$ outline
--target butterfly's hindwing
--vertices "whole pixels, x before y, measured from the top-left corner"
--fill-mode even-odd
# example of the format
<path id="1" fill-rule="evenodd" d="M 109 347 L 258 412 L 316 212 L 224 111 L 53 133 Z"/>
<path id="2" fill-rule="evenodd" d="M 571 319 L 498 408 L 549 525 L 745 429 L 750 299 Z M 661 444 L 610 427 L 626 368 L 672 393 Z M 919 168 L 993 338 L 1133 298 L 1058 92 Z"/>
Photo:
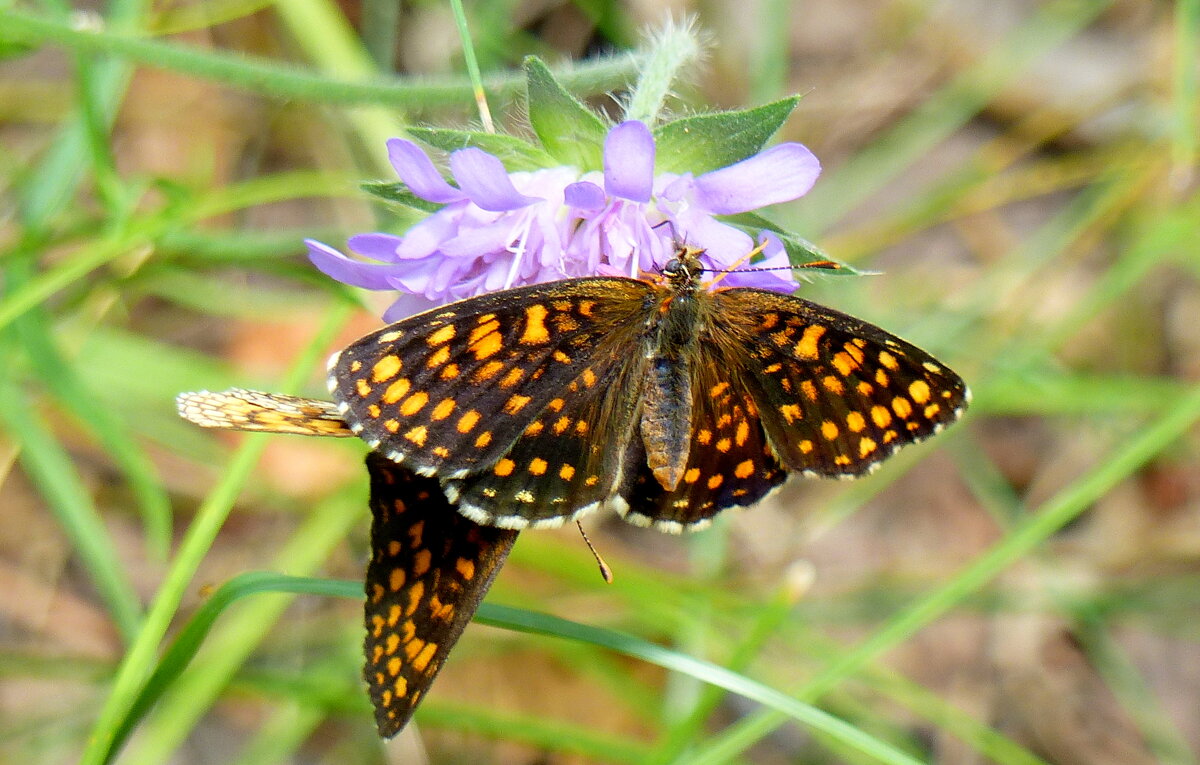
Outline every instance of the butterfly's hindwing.
<path id="1" fill-rule="evenodd" d="M 487 470 L 445 483 L 447 492 L 460 511 L 479 522 L 514 528 L 557 525 L 602 507 L 612 497 L 618 477 L 629 468 L 622 466 L 625 444 L 636 438 L 637 392 L 642 376 L 637 357 L 608 355 L 606 359 L 588 367 L 556 396 L 527 427 L 506 455 Z"/>
<path id="2" fill-rule="evenodd" d="M 647 464 L 643 443 L 635 439 L 631 442 L 626 463 L 630 472 L 622 493 L 629 506 L 626 519 L 640 525 L 653 525 L 671 532 L 704 525 L 722 509 L 751 505 L 784 481 L 786 474 L 771 451 L 760 425 L 757 407 L 741 378 L 740 367 L 714 344 L 702 344 L 692 364 L 692 428 L 687 461 L 679 482 L 671 489 L 664 487 Z"/>
<path id="3" fill-rule="evenodd" d="M 374 452 L 366 459 L 371 484 L 370 505 L 373 517 L 371 533 L 372 557 L 367 569 L 365 616 L 366 627 L 364 675 L 375 710 L 379 734 L 389 738 L 404 726 L 430 686 L 451 649 L 474 614 L 515 541 L 518 532 L 479 525 L 459 514 L 446 500 L 436 479 L 419 476 Z"/>

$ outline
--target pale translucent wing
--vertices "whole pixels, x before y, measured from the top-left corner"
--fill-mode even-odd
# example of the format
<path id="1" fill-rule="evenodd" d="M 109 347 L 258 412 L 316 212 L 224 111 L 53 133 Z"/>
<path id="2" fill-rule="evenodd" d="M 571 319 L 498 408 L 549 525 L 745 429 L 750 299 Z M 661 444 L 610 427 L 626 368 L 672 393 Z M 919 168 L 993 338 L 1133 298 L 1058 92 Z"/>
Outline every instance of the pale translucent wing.
<path id="1" fill-rule="evenodd" d="M 179 394 L 176 400 L 179 415 L 198 426 L 209 428 L 319 436 L 347 437 L 355 435 L 338 412 L 336 405 L 329 402 L 292 396 L 234 388 L 226 391 L 216 393 L 205 391 Z"/>

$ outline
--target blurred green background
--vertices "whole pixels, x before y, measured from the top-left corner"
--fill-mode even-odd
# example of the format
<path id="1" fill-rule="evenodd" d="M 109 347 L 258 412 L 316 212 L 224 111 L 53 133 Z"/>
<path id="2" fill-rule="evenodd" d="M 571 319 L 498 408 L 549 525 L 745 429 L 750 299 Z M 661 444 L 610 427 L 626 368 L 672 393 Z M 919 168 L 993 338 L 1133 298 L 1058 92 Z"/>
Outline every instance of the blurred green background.
<path id="1" fill-rule="evenodd" d="M 0 762 L 100 762 L 112 737 L 133 730 L 119 763 L 859 763 L 884 759 L 947 763 L 1195 763 L 1200 757 L 1200 386 L 1200 186 L 1197 182 L 1199 0 L 676 2 L 467 2 L 466 14 L 494 113 L 505 129 L 519 133 L 520 59 L 538 54 L 582 97 L 609 115 L 666 13 L 693 20 L 707 46 L 668 106 L 675 114 L 751 105 L 798 92 L 805 96 L 778 138 L 808 144 L 826 168 L 813 193 L 771 215 L 872 277 L 818 280 L 804 295 L 902 334 L 960 371 L 976 394 L 965 421 L 857 483 L 798 481 L 751 511 L 726 514 L 714 529 L 679 539 L 594 517 L 588 529 L 617 578 L 605 586 L 574 530 L 524 533 L 488 601 L 615 630 L 733 670 L 841 718 L 862 740 L 765 711 L 757 703 L 604 647 L 545 622 L 552 638 L 473 624 L 409 729 L 386 747 L 378 741 L 361 683 L 361 607 L 353 598 L 252 592 L 226 609 L 213 591 L 247 571 L 330 579 L 337 594 L 355 593 L 365 565 L 368 520 L 362 443 L 204 433 L 175 417 L 176 392 L 236 385 L 322 397 L 325 354 L 376 325 L 384 302 L 336 288 L 301 257 L 303 236 L 340 245 L 350 233 L 407 225 L 357 190 L 361 179 L 390 179 L 382 141 L 411 125 L 472 126 L 477 118 L 452 14 L 444 2 L 137 2 L 81 5 L 0 2 Z M 159 702 L 149 711 L 137 693 L 172 640 L 205 603 L 217 618 L 193 657 L 151 681 Z"/>

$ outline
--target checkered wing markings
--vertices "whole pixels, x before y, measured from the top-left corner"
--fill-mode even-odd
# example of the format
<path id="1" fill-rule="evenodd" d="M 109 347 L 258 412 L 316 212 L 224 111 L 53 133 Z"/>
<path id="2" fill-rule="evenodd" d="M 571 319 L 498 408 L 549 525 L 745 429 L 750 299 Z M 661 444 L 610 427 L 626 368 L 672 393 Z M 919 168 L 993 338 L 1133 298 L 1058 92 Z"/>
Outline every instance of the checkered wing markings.
<path id="1" fill-rule="evenodd" d="M 444 498 L 437 480 L 416 475 L 374 452 L 366 458 L 371 485 L 372 557 L 367 569 L 365 616 L 366 627 L 364 675 L 375 710 L 379 734 L 388 738 L 402 729 L 429 688 L 447 656 L 486 593 L 516 539 L 517 531 L 480 526 L 458 514 Z"/>
<path id="2" fill-rule="evenodd" d="M 330 387 L 335 399 L 346 407 L 345 418 L 373 448 L 424 473 L 450 477 L 484 469 L 497 461 L 546 406 L 592 362 L 595 349 L 612 336 L 612 328 L 634 326 L 652 289 L 646 283 L 625 279 L 589 278 L 529 287 L 467 300 L 396 323 L 362 338 L 340 353 L 331 369 Z"/>
<path id="3" fill-rule="evenodd" d="M 446 490 L 462 512 L 477 520 L 503 526 L 552 525 L 600 507 L 614 491 L 614 485 L 623 469 L 621 462 L 627 440 L 638 439 L 634 419 L 642 373 L 641 356 L 633 351 L 634 345 L 597 351 L 595 363 L 587 368 L 541 411 L 516 441 L 509 452 L 488 470 L 446 484 Z"/>
<path id="4" fill-rule="evenodd" d="M 747 367 L 755 373 L 750 389 L 759 406 L 763 426 L 778 458 L 789 470 L 812 471 L 820 475 L 858 475 L 868 471 L 901 446 L 924 439 L 958 418 L 969 397 L 962 379 L 923 351 L 875 326 L 800 299 L 749 289 L 733 289 L 717 293 L 718 316 L 754 329 L 755 340 L 749 351 L 755 361 Z"/>
<path id="5" fill-rule="evenodd" d="M 671 531 L 707 521 L 725 508 L 751 505 L 786 479 L 786 474 L 770 450 L 759 422 L 757 406 L 736 370 L 744 370 L 743 350 L 725 343 L 704 342 L 692 364 L 693 426 L 687 464 L 680 482 L 673 490 L 665 489 L 647 467 L 644 449 L 640 437 L 631 442 L 626 464 L 639 467 L 628 478 L 622 493 L 629 505 L 626 519 L 639 524 L 652 523 Z"/>

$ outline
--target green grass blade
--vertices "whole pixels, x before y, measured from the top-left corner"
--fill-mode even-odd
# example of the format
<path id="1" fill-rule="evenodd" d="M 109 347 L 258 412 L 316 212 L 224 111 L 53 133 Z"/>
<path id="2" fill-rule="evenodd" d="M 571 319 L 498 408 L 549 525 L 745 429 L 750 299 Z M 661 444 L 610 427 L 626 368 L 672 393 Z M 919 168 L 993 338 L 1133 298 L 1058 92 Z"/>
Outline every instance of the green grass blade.
<path id="1" fill-rule="evenodd" d="M 240 608 L 206 639 L 202 659 L 175 678 L 155 709 L 145 718 L 137 739 L 127 755 L 130 762 L 158 763 L 166 761 L 183 743 L 197 722 L 211 707 L 242 665 L 259 645 L 268 640 L 292 597 L 271 597 L 256 601 L 252 608 Z M 349 490 L 340 490 L 328 499 L 318 504 L 270 563 L 273 569 L 309 574 L 319 567 L 352 526 L 365 524 L 367 501 L 365 482 L 360 480 Z"/>
<path id="2" fill-rule="evenodd" d="M 301 171 L 257 178 L 191 200 L 185 211 L 173 208 L 155 213 L 130 223 L 120 235 L 90 241 L 60 263 L 31 278 L 26 284 L 6 296 L 0 304 L 0 330 L 59 291 L 87 282 L 84 278 L 93 271 L 129 252 L 150 248 L 157 239 L 170 231 L 219 215 L 255 206 L 306 195 L 317 197 L 345 195 L 346 186 L 340 186 L 326 174 L 309 171 Z"/>
<path id="3" fill-rule="evenodd" d="M 798 701 L 794 698 L 720 666 L 693 658 L 625 634 L 568 621 L 544 614 L 532 613 L 494 604 L 483 603 L 475 621 L 520 631 L 588 642 L 656 665 L 668 670 L 681 673 L 760 703 L 772 710 L 774 714 L 792 718 L 851 748 L 880 762 L 916 764 L 917 760 L 885 743 L 818 709 Z"/>
<path id="4" fill-rule="evenodd" d="M 101 597 L 105 602 L 114 622 L 126 641 L 132 640 L 141 623 L 142 609 L 134 588 L 121 565 L 121 560 L 93 502 L 64 447 L 54 437 L 35 405 L 6 373 L 0 373 L 0 422 L 19 451 L 21 463 L 46 500 Z"/>
<path id="5" fill-rule="evenodd" d="M 195 657 L 218 619 L 233 603 L 242 598 L 259 593 L 282 593 L 323 595 L 345 597 L 361 597 L 361 585 L 350 582 L 285 576 L 270 572 L 249 572 L 238 576 L 222 585 L 196 611 L 176 636 L 132 704 L 117 729 L 104 761 L 109 762 L 122 747 L 137 723 L 145 718 L 151 709 L 170 690 Z"/>
<path id="6" fill-rule="evenodd" d="M 53 337 L 44 325 L 40 315 L 29 314 L 17 326 L 25 352 L 43 388 L 51 393 L 58 404 L 73 415 L 78 425 L 93 434 L 124 475 L 137 501 L 146 532 L 147 546 L 152 555 L 160 560 L 166 557 L 170 541 L 172 519 L 170 501 L 149 459 L 111 409 L 102 405 L 77 371 L 58 351 Z"/>
<path id="7" fill-rule="evenodd" d="M 276 98 L 345 105 L 368 105 L 405 109 L 460 105 L 471 100 L 471 84 L 463 77 L 411 80 L 381 77 L 367 81 L 299 72 L 294 68 L 244 56 L 209 52 L 197 48 L 104 31 L 81 31 L 68 24 L 9 9 L 0 9 L 0 27 L 10 39 L 32 43 L 50 41 L 81 51 L 113 54 L 144 64 L 185 73 L 190 76 L 213 80 Z M 602 93 L 625 85 L 637 72 L 638 61 L 625 55 L 596 60 L 564 72 L 560 79 L 571 90 L 582 93 Z M 504 97 L 511 97 L 519 93 L 524 85 L 524 77 L 515 73 L 484 78 L 488 92 Z"/>
<path id="8" fill-rule="evenodd" d="M 869 146 L 856 154 L 849 162 L 829 174 L 805 197 L 801 206 L 804 222 L 798 229 L 812 235 L 833 225 L 852 208 L 893 179 L 961 127 L 1009 83 L 1022 75 L 1032 63 L 1074 35 L 1110 5 L 1109 0 L 1055 0 L 1039 6 L 1032 16 L 979 61 Z"/>
<path id="9" fill-rule="evenodd" d="M 1185 189 L 1196 176 L 1197 145 L 1200 140 L 1200 91 L 1196 63 L 1200 56 L 1200 0 L 1175 0 L 1173 73 L 1172 82 L 1173 98 L 1172 131 L 1172 180 L 1178 189 Z"/>
<path id="10" fill-rule="evenodd" d="M 155 655 L 190 581 L 229 513 L 242 487 L 249 478 L 266 444 L 266 438 L 261 435 L 250 435 L 236 452 L 221 479 L 199 509 L 184 538 L 134 641 L 122 660 L 109 695 L 101 709 L 81 762 L 85 765 L 99 765 L 108 761 L 117 734 L 124 724 L 130 708 L 153 669 Z M 341 306 L 329 311 L 321 329 L 294 364 L 284 388 L 292 390 L 315 364 L 315 356 L 347 318 L 348 308 Z"/>
<path id="11" fill-rule="evenodd" d="M 87 129 L 82 118 L 77 115 L 68 120 L 23 188 L 20 197 L 20 219 L 32 232 L 41 232 L 70 202 L 89 165 L 86 159 L 88 151 Z M 91 87 L 95 116 L 100 123 L 109 128 L 113 124 L 133 70 L 126 61 L 106 59 L 92 62 Z M 107 25 L 111 30 L 135 29 L 148 4 L 142 0 L 113 0 L 108 6 Z M 0 37 L 15 31 L 4 21 L 0 21 Z M 0 19 L 6 14 L 8 9 L 0 9 Z"/>
<path id="12" fill-rule="evenodd" d="M 913 758 L 827 714 L 722 667 L 698 660 L 624 634 L 572 622 L 555 617 L 488 603 L 483 603 L 475 621 L 509 629 L 585 642 L 624 654 L 723 688 L 761 703 L 808 725 L 837 741 L 880 762 L 916 765 Z M 194 616 L 163 660 L 152 687 L 148 683 L 146 697 L 139 698 L 136 707 L 141 710 L 147 709 L 155 697 L 178 677 L 217 618 L 235 599 L 262 592 L 324 594 L 358 599 L 362 598 L 360 582 L 322 580 L 265 573 L 243 574 L 222 586 Z M 154 761 L 154 750 L 139 749 L 133 761 Z M 261 603 L 254 612 L 261 613 Z"/>

